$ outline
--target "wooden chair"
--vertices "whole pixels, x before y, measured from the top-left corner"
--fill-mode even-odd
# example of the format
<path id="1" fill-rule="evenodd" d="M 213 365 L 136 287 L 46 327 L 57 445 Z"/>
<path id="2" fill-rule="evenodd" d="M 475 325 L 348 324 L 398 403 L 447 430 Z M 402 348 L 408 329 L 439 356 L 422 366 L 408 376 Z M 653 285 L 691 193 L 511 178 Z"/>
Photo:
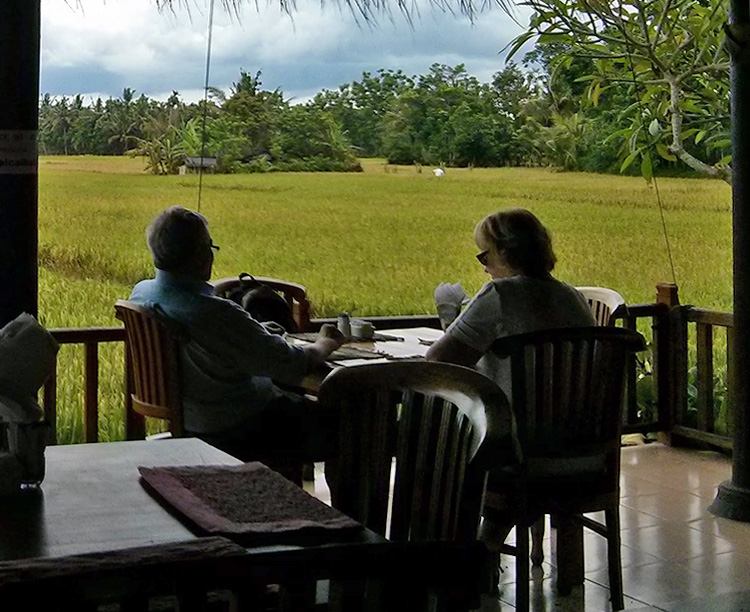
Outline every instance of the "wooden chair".
<path id="1" fill-rule="evenodd" d="M 292 312 L 300 332 L 311 331 L 310 319 L 310 303 L 307 298 L 306 287 L 298 283 L 271 278 L 254 276 L 255 279 L 270 287 L 284 297 Z M 216 295 L 224 298 L 234 289 L 240 285 L 239 275 L 220 279 L 212 282 Z"/>
<path id="2" fill-rule="evenodd" d="M 117 300 L 115 307 L 116 317 L 124 322 L 126 331 L 127 388 L 131 391 L 126 400 L 126 438 L 130 440 L 145 438 L 145 417 L 166 420 L 169 425 L 169 433 L 153 435 L 148 438 L 181 437 L 186 435 L 184 424 L 180 387 L 179 348 L 179 326 L 165 317 L 161 317 L 150 310 L 125 300 Z M 252 448 L 233 447 L 221 449 L 244 461 L 260 461 L 279 472 L 296 484 L 302 487 L 303 475 L 303 463 L 301 459 L 280 453 L 268 455 L 255 453 Z M 216 446 L 224 446 L 207 435 L 201 437 Z"/>
<path id="3" fill-rule="evenodd" d="M 128 389 L 132 391 L 126 401 L 126 438 L 131 439 L 143 438 L 145 434 L 145 417 L 167 420 L 172 437 L 184 437 L 184 426 L 180 387 L 178 332 L 177 327 L 148 309 L 125 300 L 117 300 L 115 305 L 116 317 L 125 323 L 126 341 Z"/>
<path id="4" fill-rule="evenodd" d="M 332 483 L 332 505 L 392 541 L 448 540 L 469 542 L 477 537 L 487 465 L 483 458 L 500 454 L 516 459 L 513 417 L 504 394 L 495 383 L 474 370 L 449 364 L 423 361 L 409 361 L 361 365 L 334 370 L 323 382 L 319 397 L 322 406 L 339 414 L 339 444 L 337 468 Z"/>
<path id="5" fill-rule="evenodd" d="M 598 287 L 576 287 L 576 289 L 582 293 L 587 300 L 596 321 L 597 325 L 608 326 L 614 326 L 615 322 L 614 314 L 620 309 L 625 307 L 625 299 L 617 292 L 608 288 Z"/>
<path id="6" fill-rule="evenodd" d="M 621 308 L 625 308 L 625 299 L 617 292 L 608 288 L 596 287 L 577 287 L 576 289 L 582 293 L 587 300 L 592 313 L 598 326 L 614 326 L 616 322 L 615 315 Z M 541 566 L 544 560 L 543 545 L 545 530 L 545 519 L 543 515 L 531 528 L 532 545 L 530 558 L 534 566 Z M 552 516 L 552 526 L 556 526 L 556 519 Z"/>
<path id="7" fill-rule="evenodd" d="M 564 594 L 575 584 L 583 581 L 581 524 L 607 538 L 611 597 L 614 611 L 623 609 L 619 529 L 619 482 L 621 413 L 627 358 L 630 353 L 645 349 L 644 339 L 636 332 L 616 327 L 585 327 L 542 331 L 500 339 L 491 347 L 495 353 L 511 359 L 512 403 L 523 458 L 521 464 L 491 471 L 485 501 L 484 517 L 487 525 L 516 525 L 516 546 L 509 546 L 501 542 L 486 542 L 493 550 L 517 556 L 517 609 L 529 610 L 529 526 L 542 514 L 554 514 L 558 519 L 558 590 Z M 603 525 L 581 514 L 601 510 L 606 514 Z M 568 564 L 571 558 L 582 563 Z"/>

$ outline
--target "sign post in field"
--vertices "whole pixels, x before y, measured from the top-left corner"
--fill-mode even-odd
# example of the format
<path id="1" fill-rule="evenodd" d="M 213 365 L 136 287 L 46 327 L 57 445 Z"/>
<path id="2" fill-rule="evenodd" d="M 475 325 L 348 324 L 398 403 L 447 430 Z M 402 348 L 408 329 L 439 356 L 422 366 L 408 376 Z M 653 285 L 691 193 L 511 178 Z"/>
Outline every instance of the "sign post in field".
<path id="1" fill-rule="evenodd" d="M 37 236 L 38 208 L 37 145 L 39 82 L 40 0 L 1 0 L 0 8 L 0 325 L 4 325 L 23 311 L 37 315 Z"/>

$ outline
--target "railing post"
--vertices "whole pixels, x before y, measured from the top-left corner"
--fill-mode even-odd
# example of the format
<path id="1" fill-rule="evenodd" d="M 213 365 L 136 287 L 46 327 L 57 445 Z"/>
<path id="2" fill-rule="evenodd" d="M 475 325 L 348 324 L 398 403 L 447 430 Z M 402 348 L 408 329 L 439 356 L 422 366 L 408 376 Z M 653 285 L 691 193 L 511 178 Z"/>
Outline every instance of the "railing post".
<path id="1" fill-rule="evenodd" d="M 85 397 L 84 401 L 85 417 L 85 442 L 89 443 L 98 441 L 98 342 L 94 341 L 89 341 L 84 343 L 85 355 Z"/>
<path id="2" fill-rule="evenodd" d="M 141 415 L 135 412 L 132 407 L 132 395 L 134 382 L 129 351 L 130 351 L 128 341 L 124 341 L 124 354 L 125 358 L 124 369 L 124 384 L 125 388 L 124 395 L 125 425 L 125 436 L 126 440 L 136 440 L 145 438 L 145 418 Z"/>
<path id="3" fill-rule="evenodd" d="M 697 428 L 710 433 L 714 432 L 714 395 L 713 372 L 713 326 L 706 323 L 698 323 L 697 328 L 696 344 L 697 348 L 697 374 L 696 378 L 697 394 L 696 400 L 697 406 Z"/>
<path id="4" fill-rule="evenodd" d="M 638 419 L 637 377 L 637 354 L 628 354 L 626 370 L 626 383 L 625 404 L 626 408 L 623 415 L 625 419 L 624 425 L 633 424 L 637 423 Z M 623 319 L 623 327 L 633 331 L 637 331 L 637 317 L 625 316 Z"/>
<path id="5" fill-rule="evenodd" d="M 663 282 L 657 284 L 656 302 L 665 306 L 665 312 L 659 315 L 654 333 L 655 339 L 656 355 L 654 356 L 660 427 L 663 431 L 670 432 L 675 424 L 681 419 L 686 396 L 686 391 L 684 386 L 686 374 L 687 345 L 686 326 L 680 307 L 677 284 Z"/>
<path id="6" fill-rule="evenodd" d="M 51 446 L 57 444 L 57 363 L 55 368 L 51 373 L 44 385 L 43 390 L 43 407 L 45 416 L 45 420 L 49 423 L 49 430 L 47 444 Z"/>

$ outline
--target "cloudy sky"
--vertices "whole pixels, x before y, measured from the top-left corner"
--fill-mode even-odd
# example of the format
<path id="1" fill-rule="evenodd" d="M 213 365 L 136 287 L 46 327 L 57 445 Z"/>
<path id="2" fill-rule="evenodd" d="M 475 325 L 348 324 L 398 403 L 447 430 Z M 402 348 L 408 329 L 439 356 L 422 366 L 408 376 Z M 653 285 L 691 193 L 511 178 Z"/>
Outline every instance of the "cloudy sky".
<path id="1" fill-rule="evenodd" d="M 468 18 L 434 9 L 426 0 L 415 0 L 419 11 L 411 28 L 402 14 L 380 15 L 376 26 L 358 25 L 347 8 L 337 8 L 335 2 L 299 0 L 292 18 L 280 11 L 278 0 L 258 1 L 258 11 L 253 2 L 248 2 L 238 17 L 227 14 L 216 1 L 209 85 L 228 91 L 241 69 L 253 74 L 260 70 L 264 89 L 280 88 L 287 98 L 303 101 L 321 90 L 360 79 L 363 71 L 375 72 L 378 68 L 400 69 L 409 75 L 425 73 L 432 63 L 455 65 L 463 62 L 469 72 L 485 82 L 505 64 L 503 48 L 522 28 L 497 7 L 479 14 L 472 25 Z M 176 89 L 187 102 L 201 98 L 205 76 L 208 0 L 190 0 L 189 9 L 158 12 L 155 0 L 42 0 L 42 49 L 41 92 L 54 95 L 119 96 L 125 86 L 154 98 L 163 99 Z M 517 8 L 516 19 L 524 25 L 528 20 L 528 12 Z"/>

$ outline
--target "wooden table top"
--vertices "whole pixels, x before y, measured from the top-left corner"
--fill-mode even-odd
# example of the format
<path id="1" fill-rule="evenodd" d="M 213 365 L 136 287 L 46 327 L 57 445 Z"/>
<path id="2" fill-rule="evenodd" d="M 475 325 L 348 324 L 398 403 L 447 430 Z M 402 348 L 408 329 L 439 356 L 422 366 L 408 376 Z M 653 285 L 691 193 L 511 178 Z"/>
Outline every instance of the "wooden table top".
<path id="1" fill-rule="evenodd" d="M 138 466 L 217 464 L 239 464 L 239 460 L 195 438 L 168 440 L 120 442 L 57 446 L 46 448 L 46 476 L 39 491 L 28 491 L 0 500 L 0 560 L 40 557 L 54 557 L 189 540 L 197 537 L 151 497 L 139 482 Z"/>
<path id="2" fill-rule="evenodd" d="M 392 543 L 367 529 L 350 539 L 319 543 L 307 546 L 269 544 L 245 548 L 245 555 L 206 557 L 198 564 L 165 557 L 159 565 L 134 564 L 127 549 L 147 550 L 153 545 L 183 546 L 203 541 L 158 503 L 140 484 L 137 466 L 198 465 L 235 465 L 241 462 L 196 438 L 105 443 L 49 447 L 46 452 L 47 475 L 40 489 L 0 499 L 0 562 L 9 576 L 16 567 L 25 579 L 0 585 L 0 600 L 7 602 L 15 598 L 77 602 L 84 596 L 94 601 L 124 598 L 135 591 L 144 595 L 170 592 L 177 580 L 200 587 L 255 583 L 264 584 L 337 577 L 379 577 L 390 580 L 406 575 L 411 589 L 418 584 L 441 586 L 454 583 L 460 586 L 474 583 L 484 560 L 484 547 L 478 542 L 460 544 L 448 542 Z M 56 577 L 56 561 L 64 569 L 69 562 L 61 557 L 105 552 L 104 557 L 117 560 L 121 551 L 128 571 L 107 565 L 93 573 L 80 563 Z M 421 567 L 420 577 L 412 576 L 409 568 Z M 38 561 L 44 564 L 34 571 L 27 571 Z"/>

